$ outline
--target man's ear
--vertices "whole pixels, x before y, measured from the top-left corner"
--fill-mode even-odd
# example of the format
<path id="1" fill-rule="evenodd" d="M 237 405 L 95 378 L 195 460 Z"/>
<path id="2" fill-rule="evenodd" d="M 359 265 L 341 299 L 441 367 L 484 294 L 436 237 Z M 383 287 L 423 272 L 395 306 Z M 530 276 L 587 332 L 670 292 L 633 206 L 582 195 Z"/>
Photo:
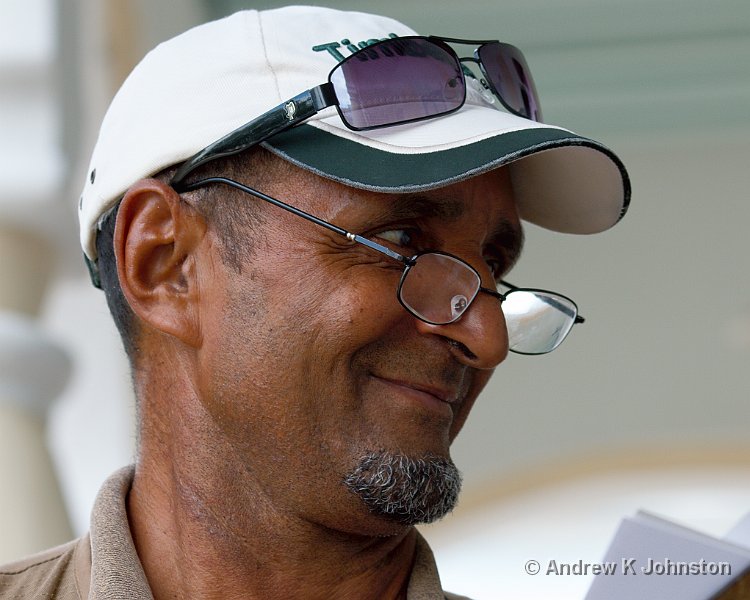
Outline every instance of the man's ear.
<path id="1" fill-rule="evenodd" d="M 198 304 L 200 293 L 196 271 L 196 252 L 206 232 L 206 222 L 187 204 L 181 201 L 179 196 L 169 185 L 154 179 L 144 179 L 133 185 L 122 199 L 118 211 L 113 242 L 120 284 L 124 295 L 136 315 L 154 329 L 173 336 L 196 348 L 200 343 L 201 332 Z"/>

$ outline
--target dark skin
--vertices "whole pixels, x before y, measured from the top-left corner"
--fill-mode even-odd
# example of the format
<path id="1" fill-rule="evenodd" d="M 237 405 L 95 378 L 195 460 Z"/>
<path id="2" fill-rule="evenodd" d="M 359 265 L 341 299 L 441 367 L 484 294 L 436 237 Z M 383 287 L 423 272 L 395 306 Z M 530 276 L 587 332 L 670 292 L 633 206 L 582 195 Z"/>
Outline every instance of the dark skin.
<path id="1" fill-rule="evenodd" d="M 383 449 L 419 458 L 428 454 L 446 457 L 476 398 L 507 353 L 507 333 L 498 301 L 482 293 L 459 322 L 441 326 L 429 325 L 407 314 L 394 294 L 402 270 L 397 263 L 275 207 L 262 206 L 263 234 L 240 273 L 224 264 L 217 235 L 196 212 L 169 187 L 153 179 L 136 183 L 122 200 L 115 233 L 115 249 L 123 292 L 139 320 L 139 355 L 135 358 L 134 380 L 141 407 L 141 437 L 134 484 L 128 499 L 129 520 L 137 550 L 156 598 L 347 599 L 404 599 L 413 561 L 416 530 L 370 513 L 341 482 L 366 452 Z M 491 288 L 493 276 L 511 267 L 520 249 L 520 226 L 507 173 L 501 169 L 451 186 L 409 197 L 360 191 L 291 168 L 263 191 L 348 229 L 376 239 L 407 255 L 427 248 L 449 252 L 469 262 Z"/>

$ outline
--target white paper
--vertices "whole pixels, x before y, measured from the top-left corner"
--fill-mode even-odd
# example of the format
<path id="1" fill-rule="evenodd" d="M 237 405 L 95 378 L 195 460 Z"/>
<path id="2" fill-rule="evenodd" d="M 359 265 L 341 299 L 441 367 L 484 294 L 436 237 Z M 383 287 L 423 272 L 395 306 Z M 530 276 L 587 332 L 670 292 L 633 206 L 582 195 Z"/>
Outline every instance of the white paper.
<path id="1" fill-rule="evenodd" d="M 727 541 L 742 546 L 750 548 L 750 513 L 748 513 L 734 526 L 724 538 Z"/>
<path id="2" fill-rule="evenodd" d="M 750 549 L 727 540 L 720 540 L 640 511 L 636 516 L 623 520 L 602 562 L 607 570 L 596 576 L 586 596 L 586 600 L 707 600 L 719 592 L 750 566 Z"/>

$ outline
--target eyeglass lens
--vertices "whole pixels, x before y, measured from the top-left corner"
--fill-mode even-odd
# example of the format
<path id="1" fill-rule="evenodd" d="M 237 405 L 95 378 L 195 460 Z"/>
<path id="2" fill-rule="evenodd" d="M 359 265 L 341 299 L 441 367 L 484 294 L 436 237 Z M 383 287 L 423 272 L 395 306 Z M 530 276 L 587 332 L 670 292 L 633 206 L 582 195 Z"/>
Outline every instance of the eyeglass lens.
<path id="1" fill-rule="evenodd" d="M 538 354 L 553 351 L 564 339 L 574 324 L 577 309 L 573 303 L 561 296 L 540 291 L 517 290 L 508 294 L 502 306 L 508 330 L 510 347 L 516 352 L 530 354 Z"/>
<path id="2" fill-rule="evenodd" d="M 524 57 L 518 49 L 511 45 L 497 42 L 485 44 L 479 48 L 478 54 L 486 75 L 498 95 L 509 109 L 535 121 L 541 121 L 541 114 L 535 85 L 529 68 Z"/>
<path id="3" fill-rule="evenodd" d="M 398 289 L 399 299 L 406 309 L 422 320 L 434 324 L 447 324 L 458 320 L 469 307 L 480 290 L 481 281 L 477 272 L 464 262 L 449 255 L 431 252 L 417 256 L 405 270 Z M 507 293 L 501 305 L 508 331 L 510 349 L 516 353 L 529 354 L 542 354 L 554 350 L 565 338 L 573 326 L 577 313 L 577 308 L 573 302 L 562 296 L 547 291 L 517 289 Z"/>
<path id="4" fill-rule="evenodd" d="M 424 321 L 434 324 L 446 324 L 458 320 L 478 293 L 481 282 L 478 274 L 466 264 L 452 256 L 436 253 L 427 253 L 417 257 L 412 265 L 407 267 L 402 277 L 399 289 L 399 299 L 408 310 Z"/>
<path id="5" fill-rule="evenodd" d="M 339 110 L 342 117 L 352 128 L 364 129 L 407 122 L 450 112 L 460 107 L 465 99 L 465 85 L 460 65 L 454 53 L 431 40 L 420 38 L 394 38 L 368 47 L 339 64 L 329 76 L 339 102 Z"/>

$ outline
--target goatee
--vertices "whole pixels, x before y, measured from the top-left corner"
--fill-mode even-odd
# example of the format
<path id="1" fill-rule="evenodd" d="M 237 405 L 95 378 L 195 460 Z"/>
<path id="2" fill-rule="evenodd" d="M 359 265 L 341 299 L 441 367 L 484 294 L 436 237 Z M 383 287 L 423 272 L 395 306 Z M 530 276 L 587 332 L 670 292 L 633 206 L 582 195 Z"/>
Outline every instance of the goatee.
<path id="1" fill-rule="evenodd" d="M 345 477 L 344 483 L 348 489 L 358 496 L 372 513 L 406 525 L 434 522 L 452 511 L 457 502 L 461 486 L 461 474 L 450 459 L 429 454 L 417 459 L 384 451 L 370 453 L 363 457 L 355 469 Z"/>

